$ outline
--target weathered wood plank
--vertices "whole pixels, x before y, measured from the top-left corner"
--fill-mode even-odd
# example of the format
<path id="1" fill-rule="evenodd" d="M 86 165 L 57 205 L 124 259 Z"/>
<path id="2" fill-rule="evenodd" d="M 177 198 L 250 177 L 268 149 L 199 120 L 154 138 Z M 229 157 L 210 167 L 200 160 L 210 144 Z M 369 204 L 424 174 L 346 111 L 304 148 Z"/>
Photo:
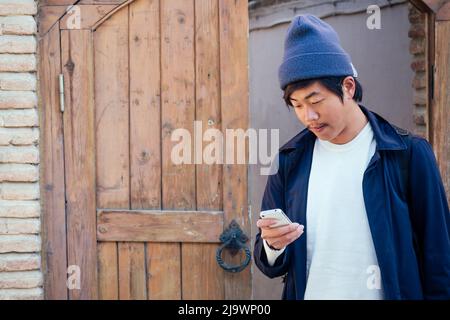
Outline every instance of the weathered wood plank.
<path id="1" fill-rule="evenodd" d="M 410 4 L 411 3 L 417 8 L 421 11 L 425 13 L 433 13 L 435 9 L 436 11 L 435 2 L 437 1 L 433 0 L 409 0 Z"/>
<path id="2" fill-rule="evenodd" d="M 58 21 L 66 12 L 66 6 L 42 6 L 38 8 L 38 18 L 39 16 L 38 30 L 39 36 L 42 37 L 48 33 L 50 29 L 56 25 L 59 27 Z"/>
<path id="3" fill-rule="evenodd" d="M 89 5 L 96 4 L 114 4 L 118 5 L 123 3 L 127 1 L 125 0 L 82 0 L 77 4 L 86 5 L 91 4 Z M 149 0 L 145 0 L 147 1 Z"/>
<path id="4" fill-rule="evenodd" d="M 450 2 L 446 2 L 448 3 L 443 4 L 441 8 L 439 10 L 436 15 L 436 20 L 441 21 L 449 21 L 450 19 Z"/>
<path id="5" fill-rule="evenodd" d="M 97 176 L 97 196 L 99 208 L 129 208 L 129 90 L 128 67 L 128 7 L 113 16 L 94 33 L 95 63 L 95 113 Z"/>
<path id="6" fill-rule="evenodd" d="M 440 8 L 445 5 L 446 2 L 449 2 L 445 0 L 410 0 L 410 1 L 423 3 L 423 5 L 436 14 L 437 13 L 439 12 Z"/>
<path id="7" fill-rule="evenodd" d="M 123 243 L 121 241 L 118 245 L 119 259 L 119 300 L 145 300 L 147 296 L 145 262 L 145 252 L 144 243 L 135 243 L 127 242 Z"/>
<path id="8" fill-rule="evenodd" d="M 39 6 L 66 6 L 74 4 L 79 0 L 41 0 L 37 2 Z"/>
<path id="9" fill-rule="evenodd" d="M 67 239 L 68 265 L 77 265 L 82 273 L 80 280 L 81 285 L 80 289 L 71 289 L 68 296 L 72 299 L 97 299 L 97 265 L 96 244 L 96 209 L 95 186 L 95 167 L 94 114 L 94 94 L 92 33 L 87 30 L 66 30 L 61 32 L 61 44 L 63 73 L 65 78 L 66 108 L 63 115 L 64 127 L 66 191 Z"/>
<path id="10" fill-rule="evenodd" d="M 160 65 L 159 0 L 137 1 L 129 5 L 129 13 L 130 89 L 130 165 L 131 209 L 161 209 L 161 190 L 160 103 Z M 139 256 L 139 263 L 134 264 L 143 268 L 135 270 L 131 276 L 139 280 L 146 292 L 134 291 L 139 294 L 130 295 L 134 298 L 143 299 L 150 296 L 146 288 L 148 283 L 145 257 L 148 252 L 148 247 L 151 243 L 143 244 L 138 249 L 143 251 Z"/>
<path id="11" fill-rule="evenodd" d="M 195 41 L 196 53 L 196 120 L 201 121 L 203 132 L 200 132 L 202 138 L 206 130 L 210 129 L 214 129 L 218 131 L 222 130 L 220 100 L 220 76 L 219 57 L 218 0 L 196 0 L 196 37 Z M 222 164 L 212 164 L 202 160 L 200 164 L 196 165 L 197 191 L 197 205 L 198 209 L 221 209 L 223 205 L 221 179 L 222 181 Z M 205 150 L 205 155 L 210 156 L 205 147 L 211 143 L 201 143 L 198 147 L 202 152 L 198 152 L 199 158 Z M 215 151 L 222 155 L 223 148 Z"/>
<path id="12" fill-rule="evenodd" d="M 182 251 L 183 299 L 186 300 L 220 300 L 224 299 L 224 270 L 219 267 L 216 260 L 216 250 L 220 244 L 216 243 L 204 243 L 200 244 L 194 243 L 183 243 L 182 246 L 183 250 Z"/>
<path id="13" fill-rule="evenodd" d="M 124 8 L 129 8 L 129 4 L 133 3 L 136 0 L 126 0 L 128 1 L 124 1 L 120 4 L 116 5 L 114 9 L 104 16 L 91 27 L 91 30 L 95 31 L 100 25 L 106 21 L 113 15 Z"/>
<path id="14" fill-rule="evenodd" d="M 175 164 L 171 157 L 172 149 L 176 143 L 172 142 L 171 138 L 172 132 L 176 129 L 184 129 L 192 134 L 195 115 L 195 103 L 194 30 L 194 0 L 181 1 L 177 0 L 166 0 L 161 2 L 161 59 L 162 81 L 161 85 L 162 107 L 161 123 L 162 127 L 162 202 L 164 210 L 177 209 L 195 209 L 195 166 L 191 164 Z M 166 275 L 160 280 L 168 280 L 172 283 L 166 285 L 165 281 L 160 282 L 160 287 L 168 286 L 174 289 L 170 296 L 176 299 L 182 298 L 181 281 L 181 270 L 172 278 Z M 181 268 L 180 251 L 173 257 Z"/>
<path id="15" fill-rule="evenodd" d="M 119 298 L 118 277 L 118 251 L 116 242 L 98 242 L 97 250 L 98 256 L 99 289 L 99 300 L 116 300 Z"/>
<path id="16" fill-rule="evenodd" d="M 104 17 L 115 8 L 118 7 L 115 5 L 78 5 L 73 9 L 73 13 L 70 12 L 62 17 L 60 22 L 61 24 L 61 29 L 91 29 L 93 25 Z M 79 21 L 76 20 L 74 15 L 79 14 Z"/>
<path id="17" fill-rule="evenodd" d="M 159 0 L 137 1 L 130 6 L 130 127 L 131 205 L 132 209 L 161 209 L 161 144 L 160 119 L 161 115 L 160 92 L 160 60 L 159 56 L 160 46 L 159 21 Z"/>
<path id="18" fill-rule="evenodd" d="M 436 60 L 435 87 L 434 94 L 435 98 L 432 113 L 432 136 L 433 146 L 439 166 L 449 203 L 450 203 L 450 113 L 449 109 L 450 103 L 450 71 L 448 67 L 450 64 L 450 45 L 448 40 L 450 37 L 450 21 L 440 21 L 436 23 Z"/>
<path id="19" fill-rule="evenodd" d="M 180 289 L 181 285 L 181 278 L 180 274 L 181 270 L 180 249 L 180 244 L 176 243 L 156 244 L 151 244 L 147 249 L 147 260 L 148 297 L 152 300 L 158 300 L 179 299 L 181 293 Z"/>
<path id="20" fill-rule="evenodd" d="M 194 97 L 195 93 L 194 86 L 195 82 L 193 25 L 194 19 L 194 11 L 193 0 L 188 0 L 181 2 L 177 0 L 165 0 L 163 4 L 162 15 L 162 51 L 161 56 L 162 68 L 162 159 L 163 171 L 162 175 L 163 183 L 163 209 L 195 209 L 195 164 L 176 164 L 172 158 L 172 149 L 178 142 L 171 142 L 171 136 L 174 130 L 183 129 L 189 132 L 193 138 L 194 129 L 195 107 Z M 193 160 L 193 148 L 191 148 L 190 159 Z"/>
<path id="21" fill-rule="evenodd" d="M 196 120 L 202 123 L 203 132 L 198 132 L 202 135 L 208 129 L 221 129 L 220 109 L 219 58 L 218 0 L 195 0 L 195 14 L 196 82 Z M 223 271 L 218 265 L 215 258 L 216 250 L 219 244 L 212 244 L 182 243 L 182 273 L 183 299 L 224 299 L 224 288 Z M 222 190 L 221 185 L 222 175 L 221 164 L 214 164 L 205 163 L 196 165 L 197 193 L 197 210 L 222 210 Z M 217 235 L 212 240 L 217 242 L 223 227 L 217 229 Z M 200 157 L 205 146 L 197 145 Z"/>
<path id="22" fill-rule="evenodd" d="M 96 161 L 97 205 L 100 209 L 104 207 L 129 209 L 129 116 L 129 83 L 128 60 L 128 8 L 126 7 L 113 16 L 94 32 L 95 64 L 95 99 Z M 105 266 L 99 282 L 100 296 L 105 297 L 119 297 L 118 286 L 118 263 Z M 99 245 L 99 256 L 110 254 L 120 259 L 116 244 Z"/>
<path id="23" fill-rule="evenodd" d="M 45 35 L 52 26 L 59 20 L 61 29 L 90 29 L 98 23 L 108 16 L 118 8 L 118 4 L 109 3 L 84 5 L 79 3 L 74 6 L 68 5 L 40 5 L 38 9 L 39 22 L 38 27 L 38 32 L 41 37 Z M 77 19 L 76 14 L 79 14 L 79 22 Z"/>
<path id="24" fill-rule="evenodd" d="M 223 229 L 223 213 L 219 211 L 169 211 L 137 210 L 128 211 L 112 210 L 99 210 L 98 217 L 97 237 L 101 241 L 132 241 L 179 242 L 218 242 L 218 237 L 221 233 Z"/>
<path id="25" fill-rule="evenodd" d="M 421 12 L 425 20 L 424 24 L 426 37 L 425 63 L 425 78 L 429 80 L 434 73 L 432 69 L 434 64 L 434 43 L 435 21 L 433 14 L 429 13 Z M 425 94 L 427 98 L 425 103 L 426 115 L 426 124 L 425 138 L 432 142 L 431 131 L 432 124 L 431 113 L 432 108 L 431 106 L 432 102 L 431 81 L 427 81 L 427 85 L 425 87 Z"/>
<path id="26" fill-rule="evenodd" d="M 66 284 L 67 276 L 65 199 L 64 164 L 63 124 L 59 101 L 59 83 L 58 76 L 61 71 L 60 40 L 59 27 L 57 23 L 47 35 L 39 41 L 39 70 L 40 80 L 39 85 L 40 99 L 39 104 L 40 136 L 41 174 L 40 188 L 43 202 L 42 227 L 42 268 L 44 276 L 44 287 L 45 299 L 67 300 L 67 288 Z"/>
<path id="27" fill-rule="evenodd" d="M 426 13 L 435 15 L 436 21 L 450 21 L 450 2 L 443 0 L 409 0 L 414 6 L 423 12 Z"/>
<path id="28" fill-rule="evenodd" d="M 227 129 L 241 129 L 246 130 L 248 126 L 248 25 L 248 2 L 244 0 L 219 0 L 220 40 L 221 97 L 222 127 L 222 133 Z M 224 164 L 223 184 L 224 222 L 226 227 L 232 219 L 236 220 L 247 235 L 251 232 L 247 198 L 247 166 L 243 164 Z M 251 295 L 251 265 L 238 274 L 225 273 L 225 299 L 249 299 Z M 230 263 L 240 263 L 239 257 L 231 257 L 226 251 L 223 258 Z M 248 162 L 248 154 L 246 154 L 246 162 Z M 237 148 L 244 147 L 237 144 Z"/>

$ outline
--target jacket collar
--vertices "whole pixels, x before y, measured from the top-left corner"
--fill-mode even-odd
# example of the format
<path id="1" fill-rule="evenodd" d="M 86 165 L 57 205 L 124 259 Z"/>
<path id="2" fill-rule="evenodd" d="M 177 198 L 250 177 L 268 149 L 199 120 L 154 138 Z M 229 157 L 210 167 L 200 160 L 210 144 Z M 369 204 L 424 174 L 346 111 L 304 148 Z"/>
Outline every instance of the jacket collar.
<path id="1" fill-rule="evenodd" d="M 401 136 L 409 133 L 407 131 L 394 126 L 382 117 L 376 113 L 367 109 L 359 103 L 359 106 L 369 121 L 374 135 L 377 147 L 377 150 L 405 150 L 407 147 Z M 308 141 L 313 141 L 317 138 L 312 132 L 307 129 L 304 129 L 298 134 L 279 149 L 282 152 L 286 152 L 290 150 L 303 148 Z"/>

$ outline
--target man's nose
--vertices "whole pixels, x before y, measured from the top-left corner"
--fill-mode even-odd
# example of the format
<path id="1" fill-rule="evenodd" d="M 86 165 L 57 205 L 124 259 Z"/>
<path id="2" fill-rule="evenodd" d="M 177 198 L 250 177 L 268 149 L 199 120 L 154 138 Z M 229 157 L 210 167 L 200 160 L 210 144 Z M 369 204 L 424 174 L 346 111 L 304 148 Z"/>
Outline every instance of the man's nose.
<path id="1" fill-rule="evenodd" d="M 314 121 L 318 119 L 318 115 L 312 108 L 306 107 L 306 120 L 309 121 Z"/>

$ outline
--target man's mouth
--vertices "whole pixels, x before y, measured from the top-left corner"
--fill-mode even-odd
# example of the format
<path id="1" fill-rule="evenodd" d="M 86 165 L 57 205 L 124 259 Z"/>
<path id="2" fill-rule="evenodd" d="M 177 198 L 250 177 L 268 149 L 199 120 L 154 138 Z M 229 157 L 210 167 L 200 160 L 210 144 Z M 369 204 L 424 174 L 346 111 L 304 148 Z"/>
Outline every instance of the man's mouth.
<path id="1" fill-rule="evenodd" d="M 324 128 L 325 126 L 326 128 L 326 124 L 320 124 L 322 125 L 310 126 L 309 125 L 309 129 L 313 131 L 318 132 L 322 131 Z"/>

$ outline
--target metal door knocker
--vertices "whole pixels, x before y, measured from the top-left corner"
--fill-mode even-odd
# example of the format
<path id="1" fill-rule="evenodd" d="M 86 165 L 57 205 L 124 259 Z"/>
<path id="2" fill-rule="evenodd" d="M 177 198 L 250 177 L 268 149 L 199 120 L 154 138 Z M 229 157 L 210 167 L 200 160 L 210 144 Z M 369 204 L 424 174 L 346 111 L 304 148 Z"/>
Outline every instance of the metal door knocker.
<path id="1" fill-rule="evenodd" d="M 250 262 L 251 258 L 251 253 L 249 248 L 245 244 L 249 239 L 240 228 L 238 223 L 234 220 L 232 220 L 228 227 L 220 236 L 220 240 L 222 244 L 216 251 L 216 259 L 220 267 L 221 267 L 226 271 L 234 273 L 240 272 L 246 268 Z M 239 265 L 230 265 L 223 261 L 221 256 L 224 248 L 228 249 L 233 257 L 242 249 L 244 250 L 246 257 L 244 261 Z"/>

